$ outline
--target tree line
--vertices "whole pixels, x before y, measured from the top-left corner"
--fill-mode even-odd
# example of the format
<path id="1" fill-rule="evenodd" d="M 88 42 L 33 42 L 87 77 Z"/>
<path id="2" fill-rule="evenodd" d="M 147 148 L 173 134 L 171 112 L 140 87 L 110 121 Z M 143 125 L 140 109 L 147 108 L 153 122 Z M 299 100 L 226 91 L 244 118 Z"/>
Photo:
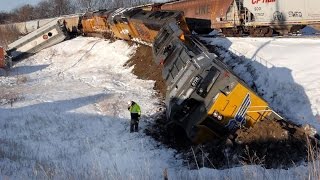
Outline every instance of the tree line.
<path id="1" fill-rule="evenodd" d="M 149 3 L 153 0 L 41 0 L 38 4 L 34 5 L 27 4 L 20 7 L 16 8 L 9 12 L 0 12 L 0 24 L 4 24 L 18 22 L 31 21 L 29 20 L 48 18 L 55 17 L 63 15 L 78 13 L 95 10 L 116 8 L 123 7 L 129 7 Z"/>

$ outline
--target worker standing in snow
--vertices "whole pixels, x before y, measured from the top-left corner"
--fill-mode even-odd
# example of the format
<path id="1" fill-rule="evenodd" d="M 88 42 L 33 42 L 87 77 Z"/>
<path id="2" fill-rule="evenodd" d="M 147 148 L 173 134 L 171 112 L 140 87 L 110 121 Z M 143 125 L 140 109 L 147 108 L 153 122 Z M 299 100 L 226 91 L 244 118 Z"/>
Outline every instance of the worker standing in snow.
<path id="1" fill-rule="evenodd" d="M 130 133 L 134 132 L 138 132 L 138 129 L 139 119 L 141 115 L 141 111 L 140 107 L 137 103 L 133 101 L 129 101 L 128 104 L 128 109 L 130 112 L 131 116 L 130 129 Z"/>

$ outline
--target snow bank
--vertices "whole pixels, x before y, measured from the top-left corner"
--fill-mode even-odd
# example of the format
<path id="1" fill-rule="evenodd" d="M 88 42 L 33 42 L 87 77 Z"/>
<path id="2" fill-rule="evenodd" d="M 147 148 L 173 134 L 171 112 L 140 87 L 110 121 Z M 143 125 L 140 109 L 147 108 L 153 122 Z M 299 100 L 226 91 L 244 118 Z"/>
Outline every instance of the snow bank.
<path id="1" fill-rule="evenodd" d="M 138 133 L 129 134 L 129 113 L 127 109 L 127 101 L 134 100 L 140 104 L 144 116 L 141 121 L 141 129 L 154 113 L 156 113 L 158 101 L 153 90 L 154 81 L 139 80 L 131 73 L 131 69 L 122 67 L 135 50 L 135 46 L 131 47 L 121 40 L 113 43 L 104 40 L 92 38 L 78 38 L 73 40 L 64 42 L 53 47 L 46 49 L 35 55 L 18 63 L 8 77 L 1 77 L 0 82 L 10 88 L 6 90 L 24 97 L 24 100 L 13 103 L 13 107 L 9 104 L 0 107 L 1 120 L 0 125 L 0 147 L 4 159 L 0 159 L 1 174 L 12 176 L 16 178 L 29 177 L 58 177 L 93 178 L 118 176 L 125 177 L 161 177 L 163 169 L 179 165 L 179 161 L 174 160 L 174 151 L 161 148 L 154 148 L 157 144 L 151 139 L 143 135 L 142 130 Z M 15 83 L 18 77 L 25 77 L 26 83 Z"/>

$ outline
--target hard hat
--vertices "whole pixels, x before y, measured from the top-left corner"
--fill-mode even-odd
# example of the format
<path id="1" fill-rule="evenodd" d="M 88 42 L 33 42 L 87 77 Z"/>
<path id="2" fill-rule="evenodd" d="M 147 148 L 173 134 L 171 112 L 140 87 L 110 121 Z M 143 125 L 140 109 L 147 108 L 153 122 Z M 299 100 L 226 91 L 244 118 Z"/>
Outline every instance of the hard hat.
<path id="1" fill-rule="evenodd" d="M 127 103 L 129 107 L 130 106 L 132 105 L 132 101 L 128 101 Z"/>

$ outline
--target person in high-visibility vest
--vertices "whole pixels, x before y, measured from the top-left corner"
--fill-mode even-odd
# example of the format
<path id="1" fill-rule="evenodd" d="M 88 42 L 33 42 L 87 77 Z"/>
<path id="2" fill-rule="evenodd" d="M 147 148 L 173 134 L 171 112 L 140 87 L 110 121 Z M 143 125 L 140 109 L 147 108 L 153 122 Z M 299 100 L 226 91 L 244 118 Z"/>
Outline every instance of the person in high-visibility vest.
<path id="1" fill-rule="evenodd" d="M 134 132 L 138 132 L 138 129 L 139 119 L 141 115 L 141 111 L 140 107 L 137 103 L 133 101 L 129 101 L 128 104 L 128 109 L 130 112 L 131 116 L 130 129 L 130 133 Z"/>

